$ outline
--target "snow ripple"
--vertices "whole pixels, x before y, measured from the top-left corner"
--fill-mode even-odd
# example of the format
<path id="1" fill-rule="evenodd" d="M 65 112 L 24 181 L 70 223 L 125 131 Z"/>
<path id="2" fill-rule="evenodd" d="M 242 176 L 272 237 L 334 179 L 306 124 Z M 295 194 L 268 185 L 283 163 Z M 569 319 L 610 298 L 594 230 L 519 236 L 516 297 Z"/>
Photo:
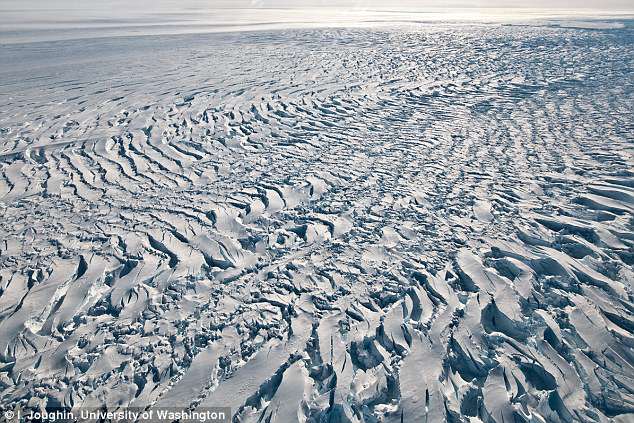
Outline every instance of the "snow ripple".
<path id="1" fill-rule="evenodd" d="M 631 29 L 597 30 L 490 26 L 435 26 L 422 30 L 312 30 L 145 38 L 137 37 L 3 46 L 0 118 L 0 382 L 2 407 L 155 406 L 231 406 L 238 421 L 485 421 L 627 421 L 634 417 L 634 328 L 632 290 L 634 275 L 633 45 Z"/>

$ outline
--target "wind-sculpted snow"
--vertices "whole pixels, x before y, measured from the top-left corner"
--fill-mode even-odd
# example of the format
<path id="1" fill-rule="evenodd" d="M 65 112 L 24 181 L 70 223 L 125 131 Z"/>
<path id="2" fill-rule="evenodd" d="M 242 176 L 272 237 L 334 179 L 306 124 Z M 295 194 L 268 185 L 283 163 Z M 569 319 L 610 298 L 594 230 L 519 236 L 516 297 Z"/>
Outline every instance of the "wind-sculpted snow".
<path id="1" fill-rule="evenodd" d="M 0 402 L 3 408 L 152 407 L 232 406 L 235 421 L 390 422 L 625 422 L 634 420 L 634 270 L 634 94 L 634 39 L 631 29 L 597 30 L 493 26 L 432 26 L 425 29 L 363 30 L 310 30 L 147 38 L 143 37 L 6 45 L 1 50 L 0 232 Z"/>

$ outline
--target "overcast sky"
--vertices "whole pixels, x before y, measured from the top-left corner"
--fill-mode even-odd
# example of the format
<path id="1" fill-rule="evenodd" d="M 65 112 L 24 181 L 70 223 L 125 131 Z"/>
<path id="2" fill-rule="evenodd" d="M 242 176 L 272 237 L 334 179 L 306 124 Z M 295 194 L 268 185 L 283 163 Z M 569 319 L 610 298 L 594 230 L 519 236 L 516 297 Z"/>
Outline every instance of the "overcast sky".
<path id="1" fill-rule="evenodd" d="M 202 9 L 222 7 L 295 7 L 318 6 L 367 7 L 387 7 L 391 8 L 412 7 L 501 7 L 585 9 L 590 8 L 605 10 L 634 10 L 634 0 L 477 0 L 473 1 L 457 0 L 0 0 L 0 9 L 7 10 L 42 9 L 55 10 L 64 9 L 87 10 L 106 10 L 116 8 L 143 9 L 147 10 Z"/>

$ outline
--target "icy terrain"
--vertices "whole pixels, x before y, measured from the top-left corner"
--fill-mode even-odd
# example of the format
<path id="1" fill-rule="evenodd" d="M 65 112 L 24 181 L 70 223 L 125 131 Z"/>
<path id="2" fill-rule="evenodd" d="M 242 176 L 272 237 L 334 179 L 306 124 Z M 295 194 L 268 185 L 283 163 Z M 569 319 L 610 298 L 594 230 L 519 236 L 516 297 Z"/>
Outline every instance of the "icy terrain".
<path id="1" fill-rule="evenodd" d="M 607 29 L 488 25 L 432 25 L 402 28 L 289 30 L 247 33 L 114 38 L 2 45 L 0 51 L 0 408 L 183 407 L 230 406 L 237 421 L 406 422 L 631 422 L 634 418 L 634 155 L 634 35 L 629 22 Z"/>

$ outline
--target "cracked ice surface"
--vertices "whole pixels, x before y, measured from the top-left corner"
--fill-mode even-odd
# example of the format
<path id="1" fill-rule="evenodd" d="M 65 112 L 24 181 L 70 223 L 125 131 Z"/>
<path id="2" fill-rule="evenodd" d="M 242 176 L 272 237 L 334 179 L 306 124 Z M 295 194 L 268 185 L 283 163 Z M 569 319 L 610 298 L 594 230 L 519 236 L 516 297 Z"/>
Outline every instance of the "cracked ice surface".
<path id="1" fill-rule="evenodd" d="M 423 29 L 324 29 L 231 34 L 114 38 L 6 45 L 0 51 L 1 72 L 0 115 L 0 402 L 3 407 L 179 407 L 231 406 L 237 421 L 441 422 L 446 421 L 626 422 L 634 418 L 634 329 L 632 283 L 634 279 L 633 36 L 631 28 L 596 30 L 530 27 L 433 25 Z"/>

